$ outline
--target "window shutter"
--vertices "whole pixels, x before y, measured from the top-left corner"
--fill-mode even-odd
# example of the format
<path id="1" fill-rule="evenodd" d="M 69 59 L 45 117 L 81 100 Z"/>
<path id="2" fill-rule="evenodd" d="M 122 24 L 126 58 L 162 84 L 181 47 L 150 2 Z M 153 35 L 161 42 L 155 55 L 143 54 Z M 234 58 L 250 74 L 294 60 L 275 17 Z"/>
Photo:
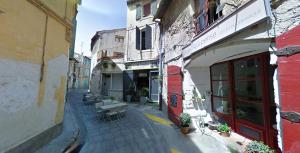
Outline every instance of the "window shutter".
<path id="1" fill-rule="evenodd" d="M 136 6 L 136 20 L 142 19 L 141 18 L 141 6 L 142 5 L 138 4 Z"/>
<path id="2" fill-rule="evenodd" d="M 139 50 L 141 49 L 141 46 L 140 41 L 141 43 L 140 33 L 141 33 L 139 28 L 137 26 L 136 29 L 136 49 Z"/>
<path id="3" fill-rule="evenodd" d="M 154 16 L 156 14 L 157 8 L 157 1 L 156 0 L 152 0 L 151 3 L 151 14 Z"/>
<path id="4" fill-rule="evenodd" d="M 145 49 L 151 49 L 152 47 L 152 30 L 151 26 L 147 25 L 146 26 L 145 42 Z"/>

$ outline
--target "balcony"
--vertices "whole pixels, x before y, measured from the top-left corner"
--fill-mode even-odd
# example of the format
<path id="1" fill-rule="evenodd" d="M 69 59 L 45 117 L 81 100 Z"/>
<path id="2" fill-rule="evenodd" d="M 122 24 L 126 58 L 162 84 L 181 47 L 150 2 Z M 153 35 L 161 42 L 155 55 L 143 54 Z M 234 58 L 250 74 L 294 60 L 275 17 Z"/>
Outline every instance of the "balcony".
<path id="1" fill-rule="evenodd" d="M 217 14 L 217 16 L 210 19 L 208 15 L 203 15 L 203 13 L 196 14 L 194 22 L 195 26 L 195 36 L 190 44 L 189 44 L 183 48 L 183 58 L 186 59 L 190 58 L 194 54 L 201 51 L 203 49 L 209 47 L 214 44 L 223 40 L 249 27 L 265 20 L 270 16 L 270 6 L 268 0 L 251 0 L 238 8 L 233 12 L 223 17 L 222 14 Z"/>

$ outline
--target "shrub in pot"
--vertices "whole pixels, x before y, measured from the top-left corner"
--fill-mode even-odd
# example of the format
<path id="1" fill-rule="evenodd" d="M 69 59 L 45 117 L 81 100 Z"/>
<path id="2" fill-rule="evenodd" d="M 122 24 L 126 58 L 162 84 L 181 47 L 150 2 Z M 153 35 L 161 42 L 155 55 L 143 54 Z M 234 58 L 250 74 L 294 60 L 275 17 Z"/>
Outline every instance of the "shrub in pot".
<path id="1" fill-rule="evenodd" d="M 131 102 L 132 101 L 132 97 L 134 93 L 134 89 L 131 83 L 129 86 L 129 87 L 125 92 L 127 102 Z"/>
<path id="2" fill-rule="evenodd" d="M 142 88 L 141 92 L 140 101 L 143 105 L 144 104 L 146 103 L 148 99 L 149 89 L 145 87 L 143 88 Z"/>
<path id="3" fill-rule="evenodd" d="M 185 134 L 187 134 L 189 132 L 189 128 L 191 121 L 191 116 L 187 113 L 181 113 L 179 117 L 181 126 L 181 132 Z"/>
<path id="4" fill-rule="evenodd" d="M 275 153 L 275 151 L 270 148 L 270 147 L 266 145 L 263 142 L 253 141 L 251 142 L 250 143 L 246 145 L 245 152 L 246 153 Z"/>
<path id="5" fill-rule="evenodd" d="M 226 124 L 220 124 L 217 129 L 220 133 L 220 135 L 227 137 L 229 137 L 231 132 L 231 128 Z"/>

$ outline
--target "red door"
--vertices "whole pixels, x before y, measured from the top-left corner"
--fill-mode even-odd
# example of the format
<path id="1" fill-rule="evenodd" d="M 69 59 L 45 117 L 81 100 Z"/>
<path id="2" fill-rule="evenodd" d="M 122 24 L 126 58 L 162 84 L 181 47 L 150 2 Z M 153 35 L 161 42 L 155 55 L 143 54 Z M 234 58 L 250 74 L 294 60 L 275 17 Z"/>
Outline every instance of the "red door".
<path id="1" fill-rule="evenodd" d="M 283 135 L 283 148 L 284 152 L 289 153 L 293 153 L 300 152 L 300 122 L 290 120 L 290 117 L 286 116 L 289 112 L 299 117 L 300 113 L 300 56 L 299 52 L 297 54 L 293 54 L 288 56 L 279 56 L 278 61 L 279 86 L 281 102 L 281 106 L 282 110 L 281 111 Z M 284 51 L 283 49 L 290 49 L 290 47 L 294 47 L 299 51 L 300 49 L 300 25 L 295 28 L 283 34 L 276 38 L 276 45 L 279 50 Z"/>
<path id="2" fill-rule="evenodd" d="M 168 115 L 171 121 L 172 121 L 177 125 L 181 124 L 178 118 L 180 114 L 181 114 L 183 109 L 182 106 L 182 81 L 183 81 L 182 77 L 181 68 L 177 66 L 171 65 L 172 66 L 168 66 L 168 107 Z"/>

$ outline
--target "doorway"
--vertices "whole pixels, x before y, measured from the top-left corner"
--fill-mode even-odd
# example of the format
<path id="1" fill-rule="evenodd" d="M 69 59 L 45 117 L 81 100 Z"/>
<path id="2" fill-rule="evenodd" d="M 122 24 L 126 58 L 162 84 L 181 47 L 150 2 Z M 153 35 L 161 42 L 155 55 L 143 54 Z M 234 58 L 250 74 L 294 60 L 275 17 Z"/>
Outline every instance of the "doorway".
<path id="1" fill-rule="evenodd" d="M 234 129 L 238 133 L 246 137 L 254 140 L 263 141 L 272 147 L 274 146 L 274 135 L 276 131 L 273 127 L 276 114 L 275 115 L 274 101 L 270 93 L 273 89 L 272 77 L 273 79 L 274 68 L 268 64 L 270 54 L 264 53 L 238 59 L 215 64 L 211 68 L 211 76 L 212 98 L 212 107 L 214 112 L 221 122 L 226 123 Z"/>

